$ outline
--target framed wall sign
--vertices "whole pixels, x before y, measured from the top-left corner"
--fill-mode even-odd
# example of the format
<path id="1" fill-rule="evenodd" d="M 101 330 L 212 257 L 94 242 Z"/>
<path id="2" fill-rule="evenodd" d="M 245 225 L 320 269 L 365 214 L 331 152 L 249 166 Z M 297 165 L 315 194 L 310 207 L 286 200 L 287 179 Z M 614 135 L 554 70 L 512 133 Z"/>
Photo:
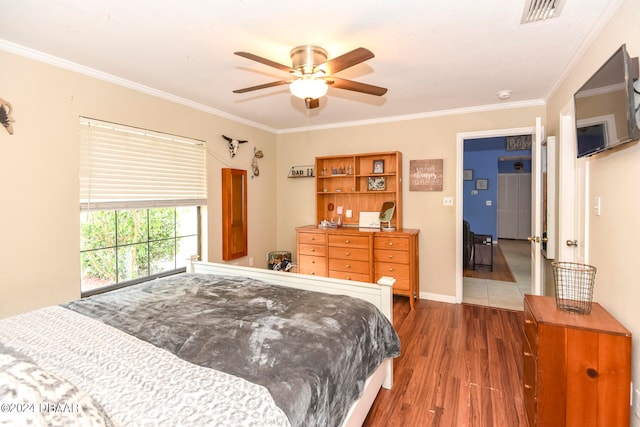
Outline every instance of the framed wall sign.
<path id="1" fill-rule="evenodd" d="M 463 180 L 468 181 L 473 180 L 473 170 L 471 169 L 465 169 L 463 172 Z"/>
<path id="2" fill-rule="evenodd" d="M 529 150 L 531 150 L 532 146 L 532 135 L 521 135 L 517 136 L 506 136 L 506 151 Z"/>
<path id="3" fill-rule="evenodd" d="M 487 179 L 476 179 L 476 184 L 475 188 L 478 190 L 487 190 L 488 188 L 488 184 L 489 180 Z"/>
<path id="4" fill-rule="evenodd" d="M 409 187 L 410 191 L 443 191 L 443 159 L 427 159 L 425 160 L 410 160 Z"/>

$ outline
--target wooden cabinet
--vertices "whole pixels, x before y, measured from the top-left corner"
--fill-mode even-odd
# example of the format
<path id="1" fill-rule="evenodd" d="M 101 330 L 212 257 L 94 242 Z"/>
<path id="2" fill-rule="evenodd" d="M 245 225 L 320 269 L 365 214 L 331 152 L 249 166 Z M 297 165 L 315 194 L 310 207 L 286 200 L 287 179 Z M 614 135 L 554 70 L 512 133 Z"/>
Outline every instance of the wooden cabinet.
<path id="1" fill-rule="evenodd" d="M 317 157 L 315 161 L 316 181 L 316 225 L 297 228 L 297 261 L 299 273 L 376 283 L 383 275 L 396 278 L 393 293 L 410 297 L 412 310 L 419 295 L 419 275 L 418 230 L 402 229 L 402 155 L 399 151 Z M 358 227 L 361 212 L 379 213 L 385 202 L 394 202 L 395 212 L 390 224 L 396 231 L 361 231 Z M 343 227 L 335 229 L 320 229 L 316 226 L 324 220 L 337 222 L 340 216 Z M 343 214 L 338 214 L 339 208 Z"/>
<path id="2" fill-rule="evenodd" d="M 590 314 L 579 314 L 558 310 L 553 297 L 546 297 L 526 295 L 524 305 L 524 325 L 523 348 L 524 399 L 530 426 L 628 426 L 630 421 L 631 341 L 631 333 L 603 308 L 594 302 Z"/>
<path id="3" fill-rule="evenodd" d="M 394 294 L 409 296 L 412 310 L 419 295 L 419 269 L 418 230 L 406 229 L 391 232 L 375 231 L 361 231 L 357 228 L 323 229 L 312 225 L 297 228 L 297 243 L 298 273 L 320 275 L 343 279 L 375 283 L 383 276 L 389 276 L 397 279 L 393 290 Z"/>
<path id="4" fill-rule="evenodd" d="M 363 154 L 317 157 L 315 162 L 316 178 L 316 218 L 318 223 L 324 220 L 330 221 L 338 219 L 337 207 L 343 207 L 342 223 L 347 226 L 351 225 L 358 226 L 360 212 L 379 212 L 384 202 L 391 201 L 395 203 L 395 214 L 391 221 L 391 225 L 402 229 L 402 154 L 398 152 L 377 152 Z M 347 219 L 346 210 L 351 211 L 351 217 Z"/>

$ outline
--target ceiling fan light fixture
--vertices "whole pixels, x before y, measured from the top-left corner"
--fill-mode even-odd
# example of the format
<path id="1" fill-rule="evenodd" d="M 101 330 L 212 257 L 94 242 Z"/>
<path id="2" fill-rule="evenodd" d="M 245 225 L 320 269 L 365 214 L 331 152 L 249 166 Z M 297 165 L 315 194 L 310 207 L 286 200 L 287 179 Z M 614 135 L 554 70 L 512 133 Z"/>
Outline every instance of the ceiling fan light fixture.
<path id="1" fill-rule="evenodd" d="M 322 79 L 318 79 L 311 77 L 303 77 L 294 81 L 290 85 L 290 91 L 292 95 L 302 99 L 316 99 L 326 95 L 328 88 L 327 83 Z"/>

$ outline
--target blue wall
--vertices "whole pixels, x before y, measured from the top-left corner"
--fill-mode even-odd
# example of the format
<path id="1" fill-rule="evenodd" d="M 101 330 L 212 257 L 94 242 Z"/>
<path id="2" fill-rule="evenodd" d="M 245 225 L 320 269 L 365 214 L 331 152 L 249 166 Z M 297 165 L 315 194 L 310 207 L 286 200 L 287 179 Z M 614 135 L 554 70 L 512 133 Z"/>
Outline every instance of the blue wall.
<path id="1" fill-rule="evenodd" d="M 520 156 L 526 158 L 530 158 L 531 150 L 506 151 L 506 137 L 496 137 L 494 138 L 481 138 L 464 141 L 464 153 L 463 162 L 465 170 L 473 169 L 473 180 L 463 182 L 463 218 L 470 223 L 471 231 L 477 234 L 486 234 L 491 235 L 497 240 L 497 195 L 498 173 L 515 172 L 514 164 L 517 160 L 512 158 Z M 473 194 L 476 188 L 476 182 L 478 178 L 488 179 L 488 190 L 477 190 L 477 194 Z M 522 160 L 524 172 L 531 172 L 531 160 Z M 503 161 L 498 161 L 502 157 L 510 158 Z M 491 201 L 491 206 L 487 206 L 486 201 Z"/>

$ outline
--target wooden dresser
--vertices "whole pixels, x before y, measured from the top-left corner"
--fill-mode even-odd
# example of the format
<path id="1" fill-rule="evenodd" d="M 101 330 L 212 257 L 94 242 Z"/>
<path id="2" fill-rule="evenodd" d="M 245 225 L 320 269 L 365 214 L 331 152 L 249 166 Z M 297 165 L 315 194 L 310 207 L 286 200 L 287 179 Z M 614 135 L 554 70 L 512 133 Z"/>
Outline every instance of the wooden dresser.
<path id="1" fill-rule="evenodd" d="M 553 297 L 526 295 L 524 303 L 524 330 L 523 343 L 524 365 L 524 399 L 530 426 L 628 426 L 630 421 L 631 333 L 603 308 L 594 302 L 590 314 L 579 314 L 558 310 Z"/>
<path id="2" fill-rule="evenodd" d="M 363 231 L 354 227 L 345 227 L 337 229 L 321 229 L 315 226 L 296 227 L 297 239 L 297 269 L 299 273 L 375 283 L 383 276 L 396 278 L 393 293 L 410 297 L 410 305 L 413 310 L 415 301 L 419 296 L 419 267 L 418 230 L 402 229 L 393 232 L 371 231 Z"/>

